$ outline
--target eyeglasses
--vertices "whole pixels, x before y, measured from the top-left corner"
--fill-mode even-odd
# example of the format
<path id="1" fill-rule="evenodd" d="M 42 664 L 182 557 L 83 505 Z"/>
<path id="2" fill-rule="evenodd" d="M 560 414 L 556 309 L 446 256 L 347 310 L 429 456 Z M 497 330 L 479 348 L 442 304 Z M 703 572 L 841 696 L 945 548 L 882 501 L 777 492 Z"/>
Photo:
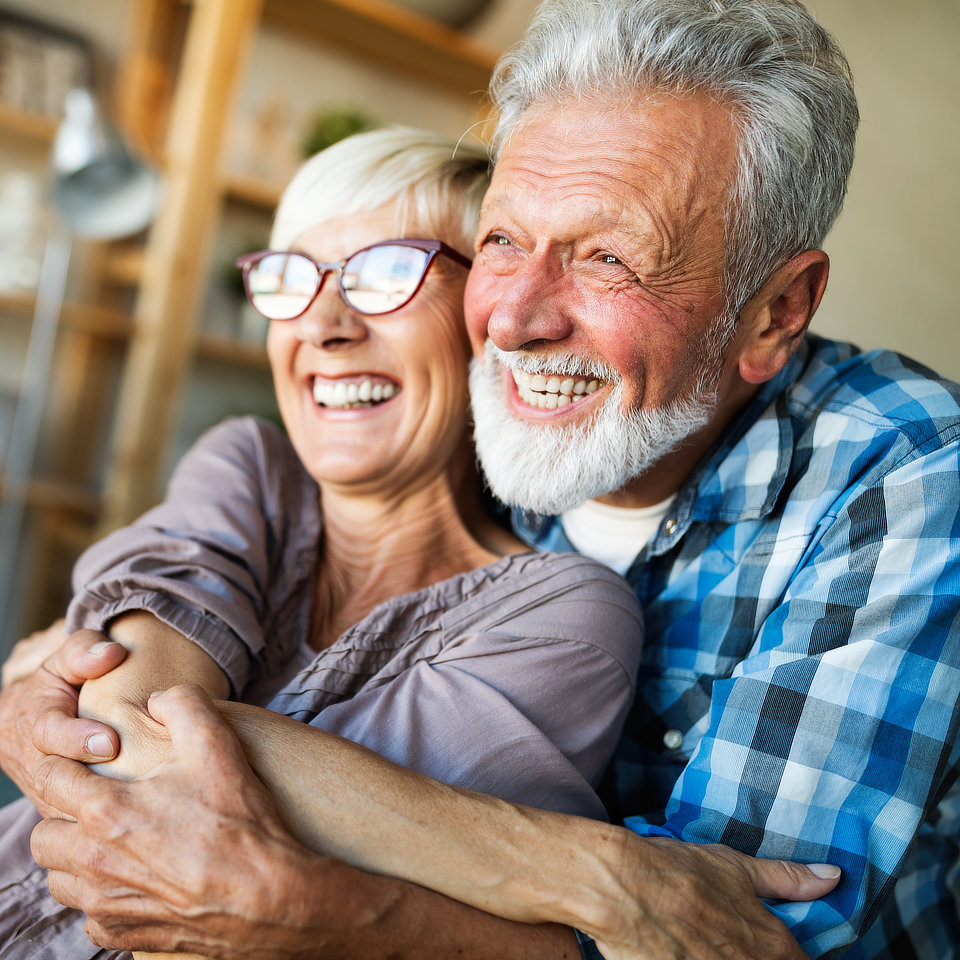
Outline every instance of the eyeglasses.
<path id="1" fill-rule="evenodd" d="M 302 253 L 287 251 L 260 251 L 239 257 L 235 264 L 242 270 L 246 295 L 258 313 L 270 320 L 292 320 L 304 314 L 319 294 L 328 273 L 335 272 L 341 297 L 352 310 L 365 315 L 383 315 L 398 310 L 410 302 L 419 290 L 430 266 L 439 254 L 469 269 L 471 261 L 442 241 L 422 239 L 395 239 L 372 244 L 337 262 L 329 263 L 319 262 Z"/>

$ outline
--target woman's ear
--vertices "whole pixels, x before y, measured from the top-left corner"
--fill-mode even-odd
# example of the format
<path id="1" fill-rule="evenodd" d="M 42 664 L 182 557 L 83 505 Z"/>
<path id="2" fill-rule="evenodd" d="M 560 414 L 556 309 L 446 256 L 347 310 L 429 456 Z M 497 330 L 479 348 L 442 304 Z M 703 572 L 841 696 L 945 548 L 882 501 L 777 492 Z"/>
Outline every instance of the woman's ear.
<path id="1" fill-rule="evenodd" d="M 798 255 L 783 265 L 746 305 L 741 313 L 741 327 L 746 337 L 739 358 L 739 374 L 745 382 L 756 384 L 766 382 L 780 372 L 799 346 L 822 297 L 829 275 L 829 258 L 823 250 L 808 250 Z"/>

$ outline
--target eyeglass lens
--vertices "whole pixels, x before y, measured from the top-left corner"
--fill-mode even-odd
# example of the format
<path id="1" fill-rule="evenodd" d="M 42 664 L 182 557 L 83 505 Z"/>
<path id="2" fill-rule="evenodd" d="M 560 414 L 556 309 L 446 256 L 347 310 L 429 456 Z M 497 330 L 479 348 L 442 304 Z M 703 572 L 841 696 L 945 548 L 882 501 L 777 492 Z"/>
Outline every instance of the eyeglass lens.
<path id="1" fill-rule="evenodd" d="M 366 314 L 377 314 L 390 312 L 404 305 L 417 291 L 431 257 L 431 252 L 408 246 L 381 244 L 356 253 L 347 260 L 342 269 L 340 283 L 342 295 L 350 307 Z M 283 252 L 266 254 L 249 268 L 246 281 L 250 300 L 255 309 L 270 320 L 295 319 L 307 309 L 323 281 L 321 275 L 313 261 L 299 253 Z"/>

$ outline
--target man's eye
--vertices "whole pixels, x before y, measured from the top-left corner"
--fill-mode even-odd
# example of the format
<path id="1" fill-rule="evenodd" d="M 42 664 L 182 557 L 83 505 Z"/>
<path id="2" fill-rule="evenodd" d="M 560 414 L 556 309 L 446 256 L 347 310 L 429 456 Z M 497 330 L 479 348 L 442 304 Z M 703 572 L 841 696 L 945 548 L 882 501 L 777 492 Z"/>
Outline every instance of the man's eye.
<path id="1" fill-rule="evenodd" d="M 605 254 L 601 256 L 601 262 L 611 264 L 615 264 L 622 265 L 622 261 L 618 258 L 613 255 L 609 254 Z"/>

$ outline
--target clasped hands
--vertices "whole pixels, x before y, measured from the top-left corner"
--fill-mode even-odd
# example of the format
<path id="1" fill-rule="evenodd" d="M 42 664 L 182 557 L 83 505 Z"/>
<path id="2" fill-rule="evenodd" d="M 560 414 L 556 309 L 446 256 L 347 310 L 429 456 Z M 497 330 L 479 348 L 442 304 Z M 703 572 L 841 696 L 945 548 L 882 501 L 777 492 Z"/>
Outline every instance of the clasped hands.
<path id="1" fill-rule="evenodd" d="M 0 702 L 0 756 L 4 768 L 47 819 L 33 832 L 32 847 L 37 861 L 50 869 L 50 889 L 56 899 L 88 914 L 87 931 L 93 942 L 116 949 L 192 951 L 227 960 L 253 954 L 260 957 L 333 956 L 328 944 L 338 942 L 343 955 L 343 930 L 330 937 L 332 926 L 344 923 L 334 908 L 319 912 L 303 893 L 305 884 L 320 884 L 332 862 L 298 845 L 283 826 L 268 792 L 249 766 L 240 745 L 207 696 L 195 687 L 178 687 L 150 699 L 146 707 L 155 721 L 167 728 L 171 745 L 167 759 L 132 783 L 100 778 L 82 765 L 114 756 L 120 743 L 107 725 L 77 717 L 78 690 L 85 680 L 104 675 L 125 659 L 125 648 L 91 631 L 81 631 L 63 642 L 62 634 L 32 640 L 34 655 L 43 641 L 55 648 L 34 671 L 5 670 Z M 617 893 L 587 907 L 579 925 L 595 936 L 608 960 L 755 957 L 798 960 L 804 956 L 790 934 L 756 897 L 804 900 L 826 895 L 836 884 L 836 878 L 819 878 L 802 865 L 750 859 L 728 848 L 640 838 L 619 829 L 623 851 L 605 886 Z M 356 956 L 375 956 L 358 944 Z M 521 919 L 563 920 L 554 915 Z"/>

